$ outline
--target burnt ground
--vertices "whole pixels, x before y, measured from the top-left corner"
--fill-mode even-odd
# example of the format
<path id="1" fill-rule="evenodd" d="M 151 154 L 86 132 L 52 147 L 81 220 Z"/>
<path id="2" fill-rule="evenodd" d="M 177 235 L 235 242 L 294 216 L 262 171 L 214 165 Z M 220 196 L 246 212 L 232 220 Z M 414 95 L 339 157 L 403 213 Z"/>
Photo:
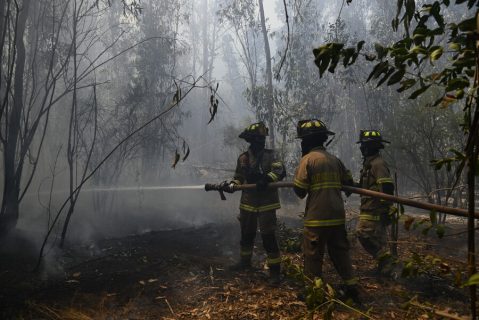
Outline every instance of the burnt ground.
<path id="1" fill-rule="evenodd" d="M 308 312 L 305 304 L 296 298 L 302 284 L 287 276 L 278 288 L 267 285 L 265 270 L 261 266 L 264 256 L 259 241 L 254 262 L 259 269 L 243 273 L 232 273 L 226 268 L 236 257 L 239 228 L 237 224 L 210 225 L 193 228 L 151 232 L 73 246 L 53 259 L 49 259 L 41 272 L 31 273 L 32 256 L 19 240 L 16 253 L 3 252 L 0 258 L 0 318 L 6 319 L 303 319 Z M 408 266 L 411 276 L 394 280 L 378 276 L 373 262 L 352 238 L 353 262 L 361 283 L 363 305 L 353 307 L 359 311 L 333 303 L 333 319 L 365 319 L 357 312 L 367 313 L 371 319 L 443 319 L 438 314 L 444 314 L 446 319 L 458 319 L 468 313 L 468 291 L 458 286 L 465 278 L 465 234 L 459 234 L 466 226 L 452 224 L 446 231 L 446 237 L 439 240 L 433 233 L 426 236 L 419 232 L 402 231 L 399 243 L 399 254 Z M 334 288 L 338 288 L 339 279 L 326 256 L 325 278 Z M 299 253 L 284 254 L 293 264 L 302 262 Z M 314 319 L 323 319 L 324 307 L 314 313 Z M 296 243 L 289 243 L 290 250 Z M 293 224 L 301 223 L 298 218 Z"/>

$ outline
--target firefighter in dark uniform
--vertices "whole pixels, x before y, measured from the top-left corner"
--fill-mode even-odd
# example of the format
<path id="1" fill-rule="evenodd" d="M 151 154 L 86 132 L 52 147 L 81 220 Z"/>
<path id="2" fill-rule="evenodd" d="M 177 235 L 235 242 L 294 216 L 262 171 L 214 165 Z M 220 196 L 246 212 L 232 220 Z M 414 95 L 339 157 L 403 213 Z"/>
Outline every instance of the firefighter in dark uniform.
<path id="1" fill-rule="evenodd" d="M 389 251 L 387 243 L 387 227 L 392 221 L 392 215 L 395 209 L 391 202 L 376 198 L 365 196 L 361 196 L 361 200 L 358 229 L 357 227 L 357 235 L 359 240 L 363 247 L 373 258 L 377 260 L 378 272 L 382 274 L 394 276 L 396 271 L 395 267 L 397 263 Z M 360 177 L 359 185 L 361 188 L 393 195 L 394 191 L 394 184 L 387 164 L 380 154 L 380 150 L 384 148 L 384 143 L 391 143 L 388 141 L 384 140 L 378 130 L 361 130 L 359 138 L 360 149 L 364 159 Z"/>
<path id="2" fill-rule="evenodd" d="M 280 266 L 281 258 L 276 236 L 276 210 L 280 208 L 278 189 L 268 189 L 268 183 L 282 180 L 286 175 L 284 165 L 276 158 L 273 150 L 265 149 L 265 141 L 268 134 L 268 129 L 263 122 L 251 124 L 238 136 L 250 143 L 248 150 L 239 156 L 233 180 L 223 182 L 220 187 L 227 192 L 232 192 L 235 184 L 256 184 L 256 190 L 242 190 L 239 219 L 241 228 L 240 259 L 238 263 L 230 268 L 234 270 L 244 270 L 250 268 L 257 228 L 259 226 L 264 248 L 267 254 L 267 262 L 270 273 L 270 282 L 277 285 L 280 280 Z"/>
<path id="3" fill-rule="evenodd" d="M 312 279 L 322 276 L 323 259 L 326 248 L 335 268 L 343 280 L 346 296 L 357 302 L 359 301 L 357 283 L 357 279 L 353 275 L 353 270 L 350 255 L 350 247 L 345 226 L 345 211 L 341 191 L 341 185 L 353 185 L 352 176 L 339 159 L 326 151 L 324 144 L 328 139 L 329 135 L 335 134 L 328 130 L 324 123 L 316 119 L 298 121 L 297 132 L 298 136 L 301 140 L 302 157 L 294 177 L 294 190 L 298 197 L 303 198 L 307 196 L 304 221 L 303 243 L 304 267 L 305 275 Z"/>

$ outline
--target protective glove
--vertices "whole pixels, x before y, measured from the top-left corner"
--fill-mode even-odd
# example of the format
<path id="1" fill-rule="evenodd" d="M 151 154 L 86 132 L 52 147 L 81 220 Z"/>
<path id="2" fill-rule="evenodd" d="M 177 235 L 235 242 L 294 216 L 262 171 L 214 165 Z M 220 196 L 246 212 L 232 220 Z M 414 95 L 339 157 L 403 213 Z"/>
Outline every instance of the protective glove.
<path id="1" fill-rule="evenodd" d="M 398 210 L 395 206 L 391 205 L 389 208 L 389 211 L 382 214 L 380 218 L 383 225 L 388 226 L 396 219 L 396 215 L 398 211 Z"/>
<path id="2" fill-rule="evenodd" d="M 258 180 L 256 184 L 256 188 L 258 191 L 262 191 L 266 190 L 270 181 L 269 180 L 267 177 L 268 176 L 263 176 Z"/>
<path id="3" fill-rule="evenodd" d="M 233 193 L 234 191 L 234 186 L 236 185 L 235 183 L 231 181 L 227 181 L 225 180 L 219 184 L 219 188 L 225 192 L 229 193 Z"/>

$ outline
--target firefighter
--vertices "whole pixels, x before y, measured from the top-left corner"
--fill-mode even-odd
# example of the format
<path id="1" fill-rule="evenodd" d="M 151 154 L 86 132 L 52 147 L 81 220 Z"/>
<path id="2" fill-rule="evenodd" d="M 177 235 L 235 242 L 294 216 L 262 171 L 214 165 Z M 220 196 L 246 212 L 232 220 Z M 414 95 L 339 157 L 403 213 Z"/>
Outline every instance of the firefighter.
<path id="1" fill-rule="evenodd" d="M 277 189 L 268 189 L 268 183 L 282 180 L 286 175 L 284 166 L 275 156 L 273 150 L 265 149 L 265 142 L 268 135 L 268 129 L 262 121 L 250 125 L 238 136 L 250 144 L 248 150 L 239 156 L 233 180 L 222 182 L 220 186 L 225 192 L 233 192 L 233 186 L 237 184 L 256 184 L 256 190 L 242 190 L 239 219 L 241 228 L 240 261 L 229 269 L 240 271 L 251 268 L 251 262 L 258 223 L 264 247 L 267 254 L 267 263 L 269 270 L 271 284 L 278 284 L 280 280 L 280 266 L 281 258 L 276 236 L 276 210 L 280 208 L 279 198 Z"/>
<path id="2" fill-rule="evenodd" d="M 361 196 L 359 220 L 357 231 L 358 238 L 363 247 L 377 262 L 377 267 L 380 274 L 387 275 L 397 278 L 399 270 L 395 270 L 397 263 L 389 251 L 387 243 L 387 226 L 391 224 L 395 208 L 392 203 L 381 199 L 365 196 Z M 378 130 L 361 130 L 358 143 L 363 157 L 363 165 L 360 176 L 359 187 L 388 194 L 393 195 L 394 191 L 394 184 L 387 164 L 380 154 L 380 150 L 384 148 L 384 143 L 391 143 L 383 138 Z"/>
<path id="3" fill-rule="evenodd" d="M 304 220 L 303 243 L 304 269 L 305 275 L 312 279 L 322 276 L 323 258 L 326 248 L 335 268 L 343 280 L 344 286 L 344 294 L 359 304 L 357 280 L 353 275 L 353 270 L 350 255 L 350 247 L 345 226 L 345 211 L 341 191 L 341 185 L 353 185 L 352 176 L 339 159 L 326 151 L 324 145 L 330 135 L 334 135 L 321 120 L 314 119 L 299 121 L 297 127 L 297 137 L 301 139 L 302 157 L 294 177 L 294 191 L 298 197 L 303 198 L 307 196 Z"/>

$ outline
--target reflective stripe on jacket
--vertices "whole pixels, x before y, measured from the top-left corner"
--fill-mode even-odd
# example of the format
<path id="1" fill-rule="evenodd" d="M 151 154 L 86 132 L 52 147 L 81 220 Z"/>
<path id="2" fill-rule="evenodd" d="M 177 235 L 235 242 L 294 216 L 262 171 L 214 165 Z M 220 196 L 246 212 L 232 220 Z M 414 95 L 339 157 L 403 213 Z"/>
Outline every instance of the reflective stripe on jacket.
<path id="1" fill-rule="evenodd" d="M 283 163 L 275 157 L 274 150 L 266 149 L 255 155 L 250 149 L 240 155 L 238 159 L 233 182 L 238 184 L 255 183 L 259 180 L 266 178 L 271 182 L 276 182 L 282 180 L 286 174 Z M 252 212 L 261 212 L 279 209 L 280 205 L 278 193 L 278 189 L 267 189 L 262 191 L 252 190 L 243 190 L 240 203 L 240 209 Z"/>
<path id="2" fill-rule="evenodd" d="M 380 154 L 379 154 L 365 158 L 361 172 L 360 182 L 361 188 L 381 192 L 383 192 L 382 184 L 392 184 L 394 183 L 390 175 L 390 171 L 386 163 Z M 366 196 L 361 196 L 360 215 L 360 220 L 376 221 L 380 221 L 380 215 L 389 211 L 389 207 L 392 203 L 379 199 Z"/>
<path id="3" fill-rule="evenodd" d="M 341 190 L 343 184 L 348 185 L 352 185 L 352 177 L 349 171 L 338 158 L 330 154 L 323 147 L 319 147 L 313 149 L 301 159 L 300 163 L 295 173 L 294 182 L 294 186 L 305 190 L 308 194 L 306 202 L 304 227 L 319 227 L 343 225 L 345 222 L 345 213 Z"/>

